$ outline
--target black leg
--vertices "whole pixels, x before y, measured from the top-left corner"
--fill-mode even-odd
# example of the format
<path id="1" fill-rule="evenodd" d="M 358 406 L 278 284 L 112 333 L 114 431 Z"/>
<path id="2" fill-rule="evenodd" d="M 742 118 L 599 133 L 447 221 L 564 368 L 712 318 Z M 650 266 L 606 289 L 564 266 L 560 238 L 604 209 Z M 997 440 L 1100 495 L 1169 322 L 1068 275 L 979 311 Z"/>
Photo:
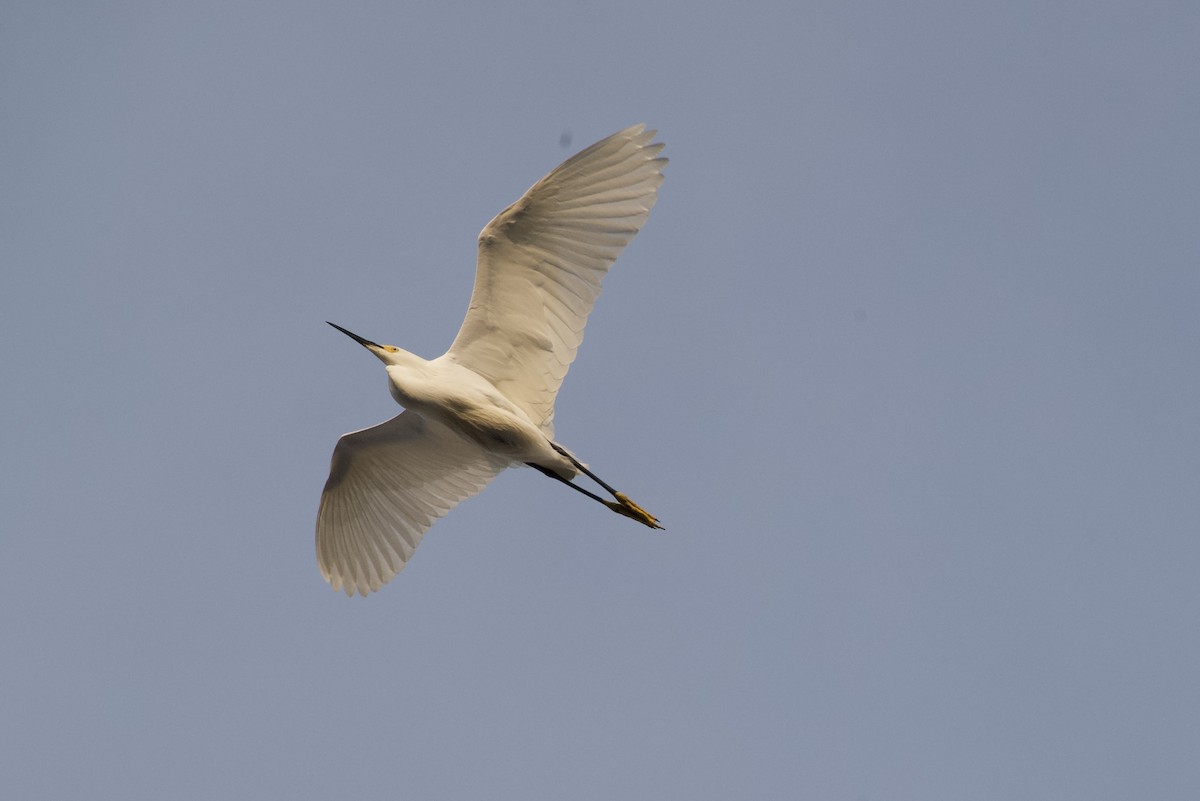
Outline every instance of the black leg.
<path id="1" fill-rule="evenodd" d="M 540 465 L 531 462 L 526 464 L 544 474 L 564 484 L 598 502 L 607 506 L 609 502 L 599 496 L 563 477 L 551 470 Z"/>
<path id="2" fill-rule="evenodd" d="M 550 443 L 555 450 L 566 458 L 578 469 L 615 497 L 619 494 L 616 490 L 602 480 L 577 460 L 564 448 L 556 443 Z"/>
<path id="3" fill-rule="evenodd" d="M 552 471 L 534 463 L 526 463 L 540 472 L 565 484 L 573 489 L 606 506 L 613 511 L 655 529 L 663 529 L 657 518 L 647 512 L 624 495 L 603 481 L 579 462 L 568 452 L 556 443 L 551 442 L 552 447 L 570 461 L 578 469 L 615 497 L 616 503 L 606 500 Z"/>

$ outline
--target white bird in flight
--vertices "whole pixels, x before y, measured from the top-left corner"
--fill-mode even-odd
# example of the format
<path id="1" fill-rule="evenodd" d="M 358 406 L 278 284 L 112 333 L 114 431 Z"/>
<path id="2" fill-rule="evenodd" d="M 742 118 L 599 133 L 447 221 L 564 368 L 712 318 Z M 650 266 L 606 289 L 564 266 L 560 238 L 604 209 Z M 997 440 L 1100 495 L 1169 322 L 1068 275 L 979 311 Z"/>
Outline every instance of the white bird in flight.
<path id="1" fill-rule="evenodd" d="M 406 411 L 386 422 L 339 438 L 319 506 L 316 532 L 317 558 L 322 575 L 334 588 L 352 596 L 377 591 L 403 568 L 429 527 L 461 501 L 479 492 L 507 466 L 526 464 L 622 514 L 653 528 L 662 528 L 656 518 L 604 482 L 552 438 L 555 397 L 582 340 L 584 328 L 609 267 L 643 226 L 654 203 L 667 159 L 658 155 L 664 145 L 652 141 L 656 132 L 638 124 L 611 135 L 563 162 L 485 226 L 479 236 L 476 278 L 466 317 L 447 353 L 430 361 L 393 346 L 377 344 L 330 322 L 385 363 L 391 395 Z M 615 498 L 608 500 L 572 482 L 582 472 Z"/>

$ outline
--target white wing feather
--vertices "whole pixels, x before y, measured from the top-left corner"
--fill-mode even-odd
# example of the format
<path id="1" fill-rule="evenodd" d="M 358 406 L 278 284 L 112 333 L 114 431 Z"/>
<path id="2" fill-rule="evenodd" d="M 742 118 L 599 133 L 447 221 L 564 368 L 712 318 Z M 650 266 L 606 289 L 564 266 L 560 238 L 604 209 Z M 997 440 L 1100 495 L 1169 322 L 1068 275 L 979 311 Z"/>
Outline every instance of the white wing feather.
<path id="1" fill-rule="evenodd" d="M 437 423 L 408 410 L 382 424 L 342 436 L 333 453 L 330 474 L 321 497 L 317 525 L 317 557 L 322 574 L 335 590 L 343 590 L 349 595 L 377 591 L 403 568 L 429 527 L 461 501 L 481 491 L 507 464 Z"/>
<path id="2" fill-rule="evenodd" d="M 574 155 L 528 190 L 519 200 L 490 221 L 480 234 L 476 280 L 466 318 L 447 356 L 489 379 L 503 394 L 521 407 L 549 438 L 553 436 L 553 410 L 556 394 L 583 338 L 583 331 L 607 270 L 641 228 L 655 202 L 666 159 L 657 155 L 663 146 L 652 142 L 655 132 L 639 124 L 617 133 Z"/>

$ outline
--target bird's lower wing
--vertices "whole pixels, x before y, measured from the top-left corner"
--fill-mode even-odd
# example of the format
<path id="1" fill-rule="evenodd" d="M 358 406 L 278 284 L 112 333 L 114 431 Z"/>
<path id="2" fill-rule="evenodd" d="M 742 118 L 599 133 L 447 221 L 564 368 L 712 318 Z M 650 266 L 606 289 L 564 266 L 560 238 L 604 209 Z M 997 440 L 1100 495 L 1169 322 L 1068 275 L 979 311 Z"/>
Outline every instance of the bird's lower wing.
<path id="1" fill-rule="evenodd" d="M 316 530 L 317 559 L 322 574 L 335 590 L 343 590 L 349 595 L 376 592 L 403 568 L 431 524 L 463 500 L 479 492 L 507 465 L 438 423 L 408 410 L 387 422 L 342 436 L 333 453 L 330 474 L 321 497 Z"/>

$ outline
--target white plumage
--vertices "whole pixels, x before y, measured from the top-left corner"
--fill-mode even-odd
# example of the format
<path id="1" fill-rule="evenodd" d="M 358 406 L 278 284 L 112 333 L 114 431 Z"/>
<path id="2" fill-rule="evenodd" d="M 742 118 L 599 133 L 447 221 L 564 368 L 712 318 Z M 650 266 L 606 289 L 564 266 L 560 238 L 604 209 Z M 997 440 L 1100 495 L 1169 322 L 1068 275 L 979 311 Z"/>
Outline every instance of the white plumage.
<path id="1" fill-rule="evenodd" d="M 459 363 L 484 376 L 528 413 L 551 438 L 554 399 L 582 340 L 584 328 L 609 267 L 643 226 L 655 201 L 666 159 L 657 156 L 663 145 L 651 143 L 655 132 L 636 126 L 610 136 L 575 155 L 528 190 L 522 198 L 494 218 L 480 233 L 476 280 L 466 318 L 449 351 Z"/>
<path id="2" fill-rule="evenodd" d="M 464 323 L 446 354 L 428 361 L 395 347 L 379 345 L 335 325 L 380 358 L 387 367 L 392 395 L 407 411 L 382 424 L 343 436 L 336 445 L 317 520 L 317 558 L 324 578 L 349 595 L 376 591 L 402 569 L 430 525 L 462 500 L 478 492 L 505 467 L 524 462 L 566 483 L 584 471 L 617 499 L 613 503 L 571 484 L 615 511 L 657 529 L 658 520 L 601 481 L 552 440 L 555 397 L 583 338 L 584 328 L 609 267 L 644 224 L 655 201 L 666 159 L 658 155 L 663 145 L 652 142 L 654 134 L 638 124 L 610 136 L 564 162 L 493 219 L 481 232 L 475 284 Z"/>

